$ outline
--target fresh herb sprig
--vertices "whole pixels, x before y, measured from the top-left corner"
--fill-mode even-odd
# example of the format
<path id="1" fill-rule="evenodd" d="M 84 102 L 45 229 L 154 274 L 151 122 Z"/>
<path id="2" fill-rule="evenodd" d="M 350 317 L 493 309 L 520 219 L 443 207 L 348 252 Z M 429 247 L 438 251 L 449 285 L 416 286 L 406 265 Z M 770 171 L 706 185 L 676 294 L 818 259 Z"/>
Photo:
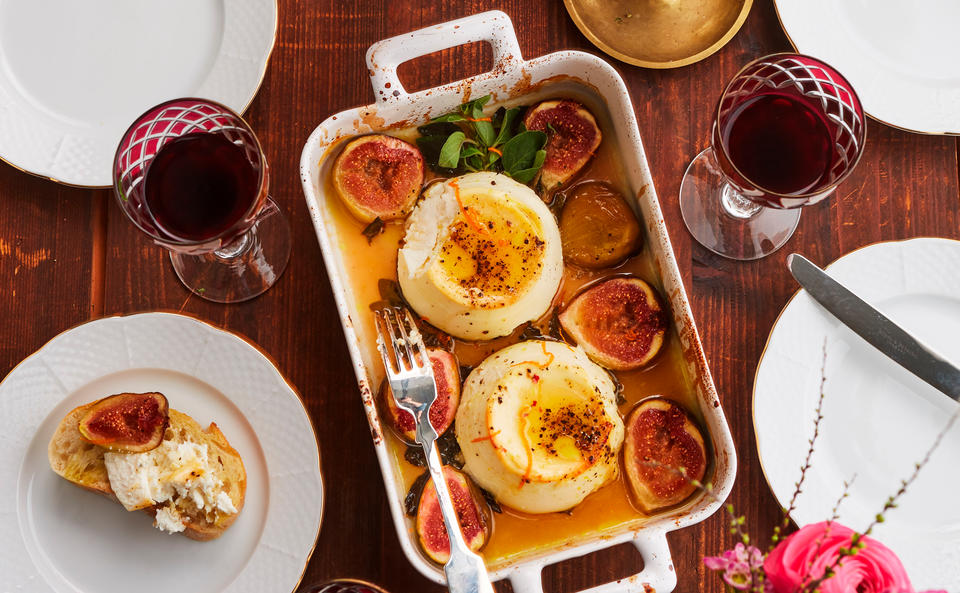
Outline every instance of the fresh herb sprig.
<path id="1" fill-rule="evenodd" d="M 418 128 L 420 136 L 415 140 L 429 166 L 441 174 L 459 174 L 467 172 L 486 171 L 501 172 L 522 183 L 530 183 L 536 176 L 542 166 L 546 156 L 547 135 L 542 131 L 527 130 L 521 120 L 522 107 L 500 108 L 491 116 L 484 116 L 483 108 L 490 99 L 490 94 L 460 105 L 457 110 L 433 119 L 427 124 Z"/>

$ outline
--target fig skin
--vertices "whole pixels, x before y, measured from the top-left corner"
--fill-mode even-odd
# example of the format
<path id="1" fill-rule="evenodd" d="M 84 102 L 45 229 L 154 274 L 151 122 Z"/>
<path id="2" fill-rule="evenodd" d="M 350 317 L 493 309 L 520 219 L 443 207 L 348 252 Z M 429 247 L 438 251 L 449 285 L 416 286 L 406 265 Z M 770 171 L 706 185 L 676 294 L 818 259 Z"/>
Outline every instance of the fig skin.
<path id="1" fill-rule="evenodd" d="M 694 481 L 702 481 L 706 470 L 706 452 L 702 433 L 685 409 L 675 403 L 660 397 L 644 399 L 627 417 L 625 442 L 623 448 L 625 473 L 635 500 L 644 511 L 648 513 L 679 504 L 696 492 Z"/>
<path id="2" fill-rule="evenodd" d="M 628 203 L 618 191 L 604 182 L 589 181 L 576 185 L 567 193 L 559 220 L 565 262 L 591 269 L 614 267 L 639 250 L 641 233 L 639 221 Z"/>
<path id="3" fill-rule="evenodd" d="M 650 362 L 659 352 L 665 340 L 668 323 L 667 315 L 655 290 L 642 279 L 631 276 L 621 276 L 608 279 L 592 285 L 573 299 L 558 318 L 562 327 L 584 350 L 591 359 L 607 369 L 625 371 L 639 368 Z"/>
<path id="4" fill-rule="evenodd" d="M 437 399 L 431 407 L 429 413 L 430 422 L 439 436 L 448 430 L 455 418 L 461 395 L 461 383 L 458 363 L 453 354 L 445 350 L 428 347 L 427 352 L 432 365 L 437 392 Z M 382 406 L 395 432 L 405 441 L 412 444 L 416 443 L 416 424 L 412 414 L 397 407 L 394 397 L 387 381 L 383 381 L 380 391 Z"/>
<path id="5" fill-rule="evenodd" d="M 333 182 L 337 195 L 355 217 L 366 224 L 378 218 L 385 221 L 406 217 L 416 201 L 424 181 L 424 160 L 418 149 L 413 145 L 397 138 L 380 134 L 360 136 L 349 142 L 334 163 Z"/>
<path id="6" fill-rule="evenodd" d="M 548 192 L 566 183 L 585 167 L 601 142 L 602 136 L 593 114 L 581 104 L 571 100 L 548 100 L 540 103 L 529 110 L 525 116 L 524 123 L 527 129 L 542 131 L 547 134 L 546 157 L 540 173 L 540 182 L 544 190 Z"/>
<path id="7" fill-rule="evenodd" d="M 169 422 L 169 408 L 167 400 L 164 395 L 155 392 L 138 394 L 126 393 L 109 396 L 94 402 L 78 420 L 78 429 L 82 437 L 92 444 L 101 446 L 113 452 L 126 453 L 140 453 L 149 451 L 159 446 Z"/>
<path id="8" fill-rule="evenodd" d="M 465 540 L 470 549 L 476 552 L 482 549 L 489 537 L 490 531 L 489 511 L 483 498 L 464 474 L 448 466 L 443 467 L 444 474 Z M 419 543 L 429 558 L 440 564 L 445 564 L 450 558 L 450 545 L 434 483 L 430 479 L 424 488 L 417 511 L 416 528 Z"/>

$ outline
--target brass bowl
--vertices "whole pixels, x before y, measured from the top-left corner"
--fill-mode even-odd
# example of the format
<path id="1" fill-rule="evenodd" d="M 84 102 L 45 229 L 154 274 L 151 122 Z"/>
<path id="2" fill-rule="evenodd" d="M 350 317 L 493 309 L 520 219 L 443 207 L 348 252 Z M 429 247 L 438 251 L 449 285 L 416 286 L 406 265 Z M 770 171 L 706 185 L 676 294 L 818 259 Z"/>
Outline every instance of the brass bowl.
<path id="1" fill-rule="evenodd" d="M 614 58 L 633 65 L 660 69 L 680 67 L 702 60 L 720 49 L 737 33 L 749 13 L 753 0 L 563 0 L 569 15 L 584 35 L 601 50 Z"/>

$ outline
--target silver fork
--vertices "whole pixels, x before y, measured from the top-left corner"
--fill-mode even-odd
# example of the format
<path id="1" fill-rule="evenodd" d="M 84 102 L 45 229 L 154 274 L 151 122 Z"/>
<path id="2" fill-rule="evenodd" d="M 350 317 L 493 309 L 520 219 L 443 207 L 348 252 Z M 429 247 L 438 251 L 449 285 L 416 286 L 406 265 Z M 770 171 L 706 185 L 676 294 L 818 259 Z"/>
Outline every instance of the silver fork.
<path id="1" fill-rule="evenodd" d="M 382 357 L 389 383 L 398 407 L 412 413 L 416 422 L 416 439 L 425 452 L 428 468 L 436 490 L 450 545 L 450 557 L 444 568 L 449 593 L 495 593 L 482 559 L 469 548 L 463 537 L 453 502 L 443 475 L 441 459 L 435 444 L 438 435 L 429 420 L 429 410 L 437 397 L 432 367 L 421 335 L 410 312 L 400 307 L 387 307 L 375 312 L 378 335 L 378 349 Z"/>

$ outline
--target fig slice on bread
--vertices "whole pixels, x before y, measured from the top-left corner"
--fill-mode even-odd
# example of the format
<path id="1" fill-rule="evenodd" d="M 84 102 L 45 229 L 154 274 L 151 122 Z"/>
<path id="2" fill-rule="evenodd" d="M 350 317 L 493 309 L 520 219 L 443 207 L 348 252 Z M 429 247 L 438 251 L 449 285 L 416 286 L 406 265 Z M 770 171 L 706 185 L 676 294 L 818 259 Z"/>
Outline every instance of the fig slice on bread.
<path id="1" fill-rule="evenodd" d="M 432 366 L 437 393 L 437 397 L 429 412 L 430 421 L 438 436 L 443 434 L 453 423 L 460 400 L 461 384 L 458 364 L 453 354 L 445 350 L 429 347 L 427 351 Z M 394 429 L 408 443 L 416 443 L 416 423 L 412 414 L 397 407 L 396 403 L 387 381 L 384 381 L 381 387 L 380 394 L 383 406 Z"/>
<path id="2" fill-rule="evenodd" d="M 623 454 L 625 471 L 632 492 L 637 502 L 644 511 L 648 513 L 683 502 L 697 489 L 693 482 L 703 480 L 707 464 L 705 446 L 701 432 L 684 408 L 664 398 L 654 397 L 642 401 L 627 417 Z"/>
<path id="3" fill-rule="evenodd" d="M 610 370 L 630 370 L 640 368 L 652 360 L 660 350 L 664 342 L 668 321 L 656 291 L 642 279 L 631 276 L 617 276 L 592 285 L 573 299 L 563 312 L 558 317 L 562 327 L 595 362 Z"/>
<path id="4" fill-rule="evenodd" d="M 127 393 L 112 395 L 92 403 L 78 421 L 78 429 L 83 438 L 92 444 L 101 446 L 111 451 L 123 453 L 139 453 L 152 450 L 160 444 L 169 422 L 169 411 L 167 399 L 163 394 L 155 393 Z"/>
<path id="5" fill-rule="evenodd" d="M 241 458 L 214 422 L 204 428 L 188 415 L 171 408 L 166 410 L 169 420 L 161 434 L 161 443 L 148 451 L 133 453 L 113 451 L 89 441 L 80 432 L 81 418 L 88 417 L 99 401 L 77 407 L 69 412 L 56 428 L 48 446 L 48 462 L 54 472 L 75 485 L 110 498 L 129 510 L 141 510 L 150 515 L 159 529 L 173 533 L 178 532 L 191 539 L 205 541 L 219 537 L 236 519 L 244 504 L 246 487 L 246 472 Z M 122 394 L 134 397 L 141 394 Z"/>
<path id="6" fill-rule="evenodd" d="M 541 131 L 547 133 L 546 157 L 541 170 L 540 182 L 546 192 L 566 183 L 582 170 L 593 155 L 601 141 L 601 132 L 592 113 L 581 104 L 571 100 L 548 100 L 540 103 L 529 110 L 525 116 L 524 123 L 527 129 Z"/>
<path id="7" fill-rule="evenodd" d="M 353 215 L 362 222 L 369 223 L 379 218 L 384 221 L 406 217 L 416 201 L 424 181 L 424 159 L 418 148 L 409 143 L 394 137 L 381 134 L 373 134 L 359 137 L 349 142 L 334 163 L 333 182 L 337 194 Z"/>
<path id="8" fill-rule="evenodd" d="M 488 509 L 476 489 L 464 474 L 445 465 L 443 471 L 465 540 L 471 550 L 478 551 L 485 545 L 489 535 L 489 526 Z M 450 544 L 439 503 L 434 483 L 431 479 L 426 485 L 421 496 L 416 516 L 416 530 L 421 547 L 430 558 L 439 564 L 444 564 L 450 559 Z"/>

